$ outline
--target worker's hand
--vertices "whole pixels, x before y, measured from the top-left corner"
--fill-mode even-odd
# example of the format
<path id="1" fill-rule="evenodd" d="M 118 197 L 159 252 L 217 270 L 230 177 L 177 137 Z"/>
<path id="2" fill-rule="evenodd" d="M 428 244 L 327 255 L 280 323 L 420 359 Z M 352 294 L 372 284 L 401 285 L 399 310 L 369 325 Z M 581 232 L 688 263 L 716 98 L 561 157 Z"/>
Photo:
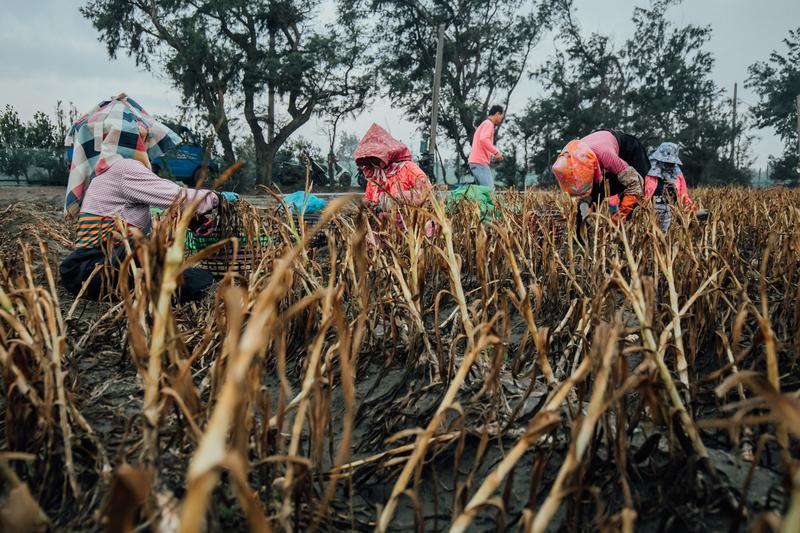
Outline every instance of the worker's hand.
<path id="1" fill-rule="evenodd" d="M 629 215 L 638 203 L 638 199 L 634 196 L 626 195 L 622 199 L 618 210 L 612 217 L 612 221 L 616 222 L 623 221 L 627 219 Z"/>
<path id="2" fill-rule="evenodd" d="M 498 151 L 494 156 L 494 159 L 499 162 L 500 160 L 501 162 L 504 158 L 502 154 Z"/>
<path id="3" fill-rule="evenodd" d="M 195 235 L 207 237 L 212 235 L 218 227 L 218 218 L 214 216 L 202 215 L 198 217 L 195 217 L 195 221 L 190 226 Z"/>
<path id="4" fill-rule="evenodd" d="M 579 213 L 579 215 L 581 219 L 585 219 L 589 216 L 590 212 L 590 206 L 589 202 L 583 201 L 579 201 L 578 207 Z"/>
<path id="5" fill-rule="evenodd" d="M 224 191 L 218 194 L 228 202 L 234 203 L 238 202 L 240 199 L 240 197 L 238 193 L 228 191 Z"/>

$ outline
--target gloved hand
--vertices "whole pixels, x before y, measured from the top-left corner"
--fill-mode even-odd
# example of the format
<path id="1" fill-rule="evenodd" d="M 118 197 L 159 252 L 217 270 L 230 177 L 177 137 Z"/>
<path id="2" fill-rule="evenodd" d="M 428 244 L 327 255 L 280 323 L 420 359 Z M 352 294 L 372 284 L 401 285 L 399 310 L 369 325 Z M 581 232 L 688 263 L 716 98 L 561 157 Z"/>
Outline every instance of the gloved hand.
<path id="1" fill-rule="evenodd" d="M 218 225 L 218 218 L 215 216 L 202 215 L 201 217 L 197 217 L 196 227 L 192 229 L 195 234 L 199 236 L 207 237 L 212 235 L 216 229 Z"/>
<path id="2" fill-rule="evenodd" d="M 638 198 L 634 196 L 626 195 L 622 198 L 618 211 L 612 216 L 612 221 L 616 222 L 620 220 L 626 220 L 629 216 L 632 211 L 638 203 Z"/>
<path id="3" fill-rule="evenodd" d="M 624 196 L 639 197 L 643 196 L 643 179 L 635 169 L 629 166 L 617 175 L 618 180 L 624 187 Z"/>
<path id="4" fill-rule="evenodd" d="M 229 202 L 235 203 L 239 201 L 240 197 L 238 193 L 228 191 L 224 191 L 219 193 L 222 198 Z"/>

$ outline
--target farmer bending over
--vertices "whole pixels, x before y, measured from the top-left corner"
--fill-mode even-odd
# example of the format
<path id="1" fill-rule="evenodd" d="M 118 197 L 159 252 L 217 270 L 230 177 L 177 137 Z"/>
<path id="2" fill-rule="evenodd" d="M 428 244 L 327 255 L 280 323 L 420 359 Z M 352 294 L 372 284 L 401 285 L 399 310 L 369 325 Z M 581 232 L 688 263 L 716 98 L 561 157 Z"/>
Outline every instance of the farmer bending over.
<path id="1" fill-rule="evenodd" d="M 561 152 L 552 169 L 561 189 L 579 200 L 578 226 L 589 213 L 589 208 L 598 204 L 606 194 L 606 187 L 608 187 L 608 195 L 620 194 L 620 207 L 614 219 L 626 219 L 641 200 L 643 191 L 642 178 L 650 167 L 645 149 L 640 141 L 635 137 L 625 133 L 608 130 L 598 130 L 581 139 L 570 141 Z"/>
<path id="2" fill-rule="evenodd" d="M 379 221 L 383 224 L 393 204 L 420 206 L 429 199 L 433 187 L 428 177 L 412 159 L 410 151 L 406 145 L 395 139 L 385 130 L 374 123 L 355 149 L 354 159 L 367 181 L 364 202 L 376 211 Z M 432 236 L 434 229 L 430 220 L 426 227 L 426 233 Z M 398 225 L 402 227 L 402 221 L 398 219 Z"/>
<path id="3" fill-rule="evenodd" d="M 60 265 L 61 280 L 69 292 L 76 296 L 97 265 L 105 265 L 105 276 L 101 270 L 93 276 L 84 294 L 90 298 L 97 299 L 109 293 L 109 286 L 115 286 L 120 266 L 127 255 L 123 241 L 136 233 L 147 234 L 151 227 L 150 207 L 168 208 L 179 196 L 190 202 L 201 197 L 197 212 L 202 213 L 215 208 L 220 200 L 213 191 L 184 189 L 173 182 L 159 177 L 152 172 L 150 158 L 157 158 L 180 142 L 180 136 L 155 120 L 131 98 L 122 94 L 101 103 L 71 126 L 65 144 L 74 146 L 65 204 L 65 217 L 77 221 L 74 249 Z M 181 302 L 200 298 L 213 281 L 210 273 L 202 269 L 190 268 L 184 271 L 177 293 Z M 117 217 L 128 224 L 129 235 L 122 236 L 116 223 Z M 236 193 L 221 193 L 232 202 L 238 200 Z"/>
<path id="4" fill-rule="evenodd" d="M 432 187 L 428 177 L 412 159 L 410 151 L 406 145 L 395 139 L 385 130 L 377 124 L 373 124 L 355 150 L 354 159 L 367 180 L 365 202 L 378 206 L 384 211 L 388 211 L 392 201 L 420 206 L 427 199 Z"/>
<path id="5" fill-rule="evenodd" d="M 504 108 L 498 105 L 494 105 L 490 109 L 488 117 L 481 123 L 474 133 L 471 152 L 468 161 L 470 170 L 478 183 L 491 189 L 495 189 L 494 178 L 490 166 L 491 160 L 502 161 L 504 157 L 494 145 L 494 135 L 496 127 L 504 120 Z"/>
<path id="6" fill-rule="evenodd" d="M 677 144 L 669 142 L 664 142 L 650 155 L 651 167 L 645 179 L 644 194 L 647 203 L 652 200 L 655 209 L 658 222 L 662 231 L 667 231 L 672 221 L 672 212 L 670 206 L 679 200 L 688 211 L 698 212 L 698 208 L 689 196 L 684 176 L 680 167 L 682 163 L 679 157 L 679 148 Z"/>

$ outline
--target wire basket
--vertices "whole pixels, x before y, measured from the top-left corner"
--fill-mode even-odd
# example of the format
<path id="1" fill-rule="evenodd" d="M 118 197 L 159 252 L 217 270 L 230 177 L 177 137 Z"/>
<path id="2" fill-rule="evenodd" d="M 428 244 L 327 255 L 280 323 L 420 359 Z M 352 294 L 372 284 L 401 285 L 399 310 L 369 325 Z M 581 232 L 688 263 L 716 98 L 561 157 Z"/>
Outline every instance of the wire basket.
<path id="1" fill-rule="evenodd" d="M 555 240 L 559 240 L 566 234 L 566 219 L 560 211 L 556 210 L 533 210 L 533 211 L 521 214 L 523 225 L 529 229 L 529 231 L 536 233 L 540 232 L 540 228 L 544 228 L 552 235 Z"/>
<path id="2" fill-rule="evenodd" d="M 335 228 L 333 221 L 329 221 L 327 225 L 319 232 L 312 237 L 308 244 L 309 248 L 319 248 L 324 246 L 327 241 L 324 229 L 327 228 Z M 302 218 L 304 225 L 304 230 L 309 231 L 313 226 L 319 222 L 322 214 L 321 210 L 313 213 L 305 213 Z M 299 227 L 300 221 L 300 215 L 293 208 L 291 211 L 295 226 Z"/>
<path id="3" fill-rule="evenodd" d="M 209 271 L 214 277 L 222 277 L 229 271 L 244 275 L 248 274 L 262 259 L 266 251 L 266 247 L 270 242 L 269 236 L 261 233 L 258 238 L 249 243 L 246 236 L 239 235 L 235 256 L 234 252 L 234 243 L 230 242 L 222 247 L 217 251 L 201 261 L 200 266 Z M 208 247 L 230 238 L 222 238 L 216 229 L 210 235 L 204 236 L 198 235 L 191 231 L 186 231 L 185 252 L 188 257 Z"/>

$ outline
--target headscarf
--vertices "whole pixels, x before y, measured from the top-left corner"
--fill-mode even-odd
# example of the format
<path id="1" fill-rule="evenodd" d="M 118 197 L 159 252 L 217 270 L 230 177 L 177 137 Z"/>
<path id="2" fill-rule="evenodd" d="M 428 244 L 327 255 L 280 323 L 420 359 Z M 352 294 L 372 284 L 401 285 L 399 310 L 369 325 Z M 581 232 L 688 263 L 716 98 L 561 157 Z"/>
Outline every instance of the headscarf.
<path id="1" fill-rule="evenodd" d="M 82 201 L 92 179 L 106 171 L 115 162 L 122 159 L 136 159 L 148 165 L 150 160 L 160 157 L 166 152 L 181 142 L 180 137 L 166 126 L 153 119 L 140 105 L 123 93 L 117 96 L 102 102 L 77 120 L 70 128 L 65 140 L 65 147 L 73 146 L 73 151 L 65 203 L 65 217 L 70 218 L 76 217 L 80 211 Z"/>
<path id="2" fill-rule="evenodd" d="M 413 164 L 411 153 L 406 145 L 392 137 L 387 131 L 377 124 L 373 124 L 361 140 L 354 153 L 354 159 L 368 181 L 367 189 L 365 193 L 365 201 L 382 204 L 386 199 L 387 193 L 391 196 L 402 186 L 398 181 L 402 169 L 408 164 Z"/>
<path id="3" fill-rule="evenodd" d="M 394 138 L 382 127 L 374 123 L 364 136 L 356 148 L 354 155 L 355 161 L 368 180 L 377 181 L 394 174 L 408 161 L 412 160 L 411 153 L 407 146 Z"/>
<path id="4" fill-rule="evenodd" d="M 574 197 L 585 197 L 590 194 L 596 177 L 599 171 L 599 165 L 596 154 L 584 141 L 576 139 L 568 143 L 562 151 L 552 167 L 553 173 L 563 191 Z"/>
<path id="5" fill-rule="evenodd" d="M 679 148 L 677 144 L 669 142 L 663 142 L 650 156 L 651 167 L 647 175 L 656 177 L 674 186 L 678 176 L 682 174 L 680 166 L 682 163 L 679 157 Z"/>

